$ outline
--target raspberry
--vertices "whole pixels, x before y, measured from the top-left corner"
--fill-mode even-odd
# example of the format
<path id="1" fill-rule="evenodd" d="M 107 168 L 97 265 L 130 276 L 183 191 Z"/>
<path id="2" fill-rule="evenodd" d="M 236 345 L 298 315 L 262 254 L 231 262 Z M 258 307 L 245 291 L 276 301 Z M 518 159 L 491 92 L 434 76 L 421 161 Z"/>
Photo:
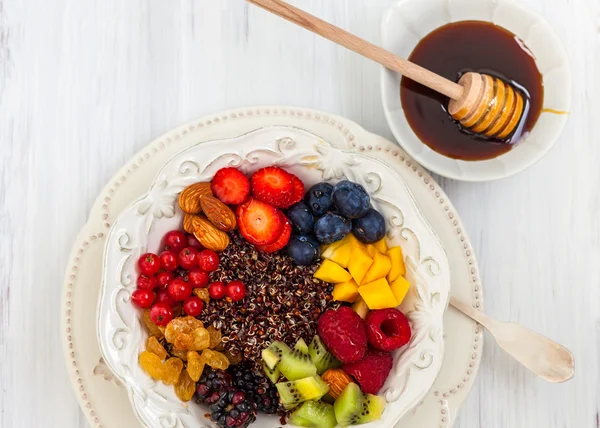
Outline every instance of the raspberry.
<path id="1" fill-rule="evenodd" d="M 367 350 L 367 338 L 365 322 L 354 310 L 347 306 L 343 306 L 336 310 L 330 309 L 323 313 L 319 319 L 318 324 L 318 333 L 321 338 L 331 353 L 343 363 L 354 363 L 360 361 L 364 356 Z"/>
<path id="2" fill-rule="evenodd" d="M 376 395 L 382 388 L 393 366 L 393 359 L 390 353 L 369 349 L 364 357 L 360 362 L 344 365 L 342 370 L 354 377 L 361 387 L 363 393 L 367 393 Z"/>
<path id="3" fill-rule="evenodd" d="M 410 341 L 411 335 L 411 329 L 407 317 L 400 311 L 394 308 L 388 309 L 373 310 L 369 313 L 366 318 L 367 331 L 368 341 L 371 346 L 379 350 L 389 352 L 397 349 L 405 345 Z"/>

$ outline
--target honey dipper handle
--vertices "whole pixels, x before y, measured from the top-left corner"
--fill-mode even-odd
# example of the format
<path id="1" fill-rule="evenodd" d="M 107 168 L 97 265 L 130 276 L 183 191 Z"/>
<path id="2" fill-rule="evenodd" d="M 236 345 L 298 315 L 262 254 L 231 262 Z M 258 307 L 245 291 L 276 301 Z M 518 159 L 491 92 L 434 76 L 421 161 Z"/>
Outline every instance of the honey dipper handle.
<path id="1" fill-rule="evenodd" d="M 428 70 L 395 55 L 340 28 L 326 22 L 281 0 L 246 0 L 249 2 L 259 6 L 310 31 L 347 48 L 361 55 L 377 62 L 387 68 L 400 73 L 405 76 L 452 99 L 458 100 L 463 93 L 463 87 Z"/>

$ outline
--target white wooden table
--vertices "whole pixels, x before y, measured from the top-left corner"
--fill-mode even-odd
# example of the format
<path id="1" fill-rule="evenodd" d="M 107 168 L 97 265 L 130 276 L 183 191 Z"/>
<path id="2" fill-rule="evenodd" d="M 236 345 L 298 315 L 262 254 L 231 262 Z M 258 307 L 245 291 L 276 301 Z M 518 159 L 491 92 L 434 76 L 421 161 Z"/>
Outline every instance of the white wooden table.
<path id="1" fill-rule="evenodd" d="M 239 0 L 0 0 L 0 428 L 73 428 L 86 426 L 66 375 L 58 330 L 60 286 L 68 251 L 98 192 L 123 162 L 159 134 L 196 117 L 230 107 L 261 104 L 289 104 L 326 110 L 348 117 L 372 131 L 391 138 L 379 100 L 379 67 Z M 544 161 L 516 177 L 488 184 L 471 184 L 440 180 L 463 218 L 478 253 L 485 289 L 486 311 L 494 317 L 521 322 L 567 345 L 576 355 L 577 375 L 569 384 L 548 385 L 521 368 L 488 340 L 477 382 L 458 419 L 458 428 L 599 428 L 600 395 L 600 150 L 597 127 L 600 116 L 600 3 L 596 0 L 527 0 L 555 26 L 571 56 L 574 82 L 574 99 L 571 118 L 564 135 Z M 379 41 L 380 17 L 392 0 L 298 0 L 293 2 L 370 40 Z"/>

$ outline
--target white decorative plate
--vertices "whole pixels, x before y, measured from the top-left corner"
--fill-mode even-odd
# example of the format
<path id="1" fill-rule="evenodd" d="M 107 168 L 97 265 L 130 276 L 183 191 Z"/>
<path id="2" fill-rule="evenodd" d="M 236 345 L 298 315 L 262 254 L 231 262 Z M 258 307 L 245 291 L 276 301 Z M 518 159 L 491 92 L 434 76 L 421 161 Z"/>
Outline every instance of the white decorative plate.
<path id="1" fill-rule="evenodd" d="M 433 30 L 448 23 L 466 20 L 488 21 L 505 28 L 521 39 L 534 55 L 537 66 L 543 77 L 544 93 L 543 108 L 563 113 L 543 112 L 532 130 L 520 144 L 506 153 L 493 159 L 481 161 L 466 161 L 451 159 L 436 152 L 420 141 L 406 120 L 400 100 L 400 74 L 384 69 L 381 74 L 382 101 L 388 123 L 396 139 L 415 160 L 428 169 L 449 178 L 468 181 L 483 181 L 499 179 L 518 173 L 537 162 L 549 151 L 560 135 L 567 121 L 571 103 L 571 77 L 569 59 L 558 36 L 548 22 L 522 2 L 515 0 L 401 0 L 390 8 L 384 16 L 382 24 L 382 44 L 384 48 L 404 58 L 408 58 L 419 41 Z"/>
<path id="2" fill-rule="evenodd" d="M 362 152 L 386 162 L 402 177 L 410 189 L 421 211 L 442 242 L 452 267 L 451 272 L 452 293 L 477 308 L 483 305 L 482 287 L 475 257 L 468 237 L 455 209 L 435 180 L 396 145 L 385 139 L 368 132 L 354 122 L 331 114 L 303 108 L 275 106 L 241 108 L 212 114 L 170 131 L 145 147 L 119 170 L 99 194 L 86 223 L 74 242 L 65 275 L 61 311 L 61 330 L 65 360 L 74 391 L 85 417 L 92 428 L 137 428 L 141 427 L 130 405 L 127 391 L 103 361 L 97 341 L 96 315 L 103 265 L 103 252 L 108 230 L 122 211 L 146 193 L 165 161 L 186 148 L 205 141 L 232 138 L 259 128 L 275 125 L 293 126 L 305 129 L 349 151 Z M 451 428 L 474 382 L 481 359 L 483 344 L 483 331 L 476 323 L 449 307 L 444 316 L 445 356 L 440 373 L 433 386 L 420 405 L 406 415 L 396 428 Z"/>
<path id="3" fill-rule="evenodd" d="M 120 215 L 109 232 L 106 245 L 103 279 L 98 311 L 98 339 L 106 363 L 128 390 L 133 407 L 142 422 L 152 428 L 207 426 L 216 426 L 203 416 L 208 410 L 206 406 L 182 403 L 175 395 L 172 387 L 152 380 L 138 365 L 138 355 L 144 350 L 147 333 L 140 320 L 141 313 L 130 303 L 130 295 L 136 289 L 137 261 L 144 252 L 158 252 L 161 237 L 168 231 L 182 226 L 183 214 L 178 207 L 177 196 L 186 186 L 201 181 L 209 181 L 220 168 L 234 165 L 249 174 L 262 167 L 276 164 L 299 176 L 308 187 L 321 181 L 335 182 L 345 178 L 363 185 L 369 192 L 373 205 L 387 220 L 387 238 L 391 245 L 401 245 L 404 251 L 408 278 L 413 286 L 401 307 L 411 321 L 414 336 L 405 348 L 394 353 L 394 367 L 381 393 L 388 402 L 382 419 L 366 426 L 390 427 L 394 425 L 413 407 L 419 403 L 432 386 L 442 364 L 444 351 L 443 316 L 447 306 L 450 287 L 450 271 L 448 261 L 440 242 L 419 211 L 409 190 L 398 173 L 383 162 L 367 154 L 343 150 L 306 131 L 288 127 L 268 127 L 234 138 L 199 144 L 184 151 L 170 160 L 160 172 L 146 195 L 136 201 Z M 259 415 L 256 426 L 274 428 L 281 425 L 277 416 Z"/>

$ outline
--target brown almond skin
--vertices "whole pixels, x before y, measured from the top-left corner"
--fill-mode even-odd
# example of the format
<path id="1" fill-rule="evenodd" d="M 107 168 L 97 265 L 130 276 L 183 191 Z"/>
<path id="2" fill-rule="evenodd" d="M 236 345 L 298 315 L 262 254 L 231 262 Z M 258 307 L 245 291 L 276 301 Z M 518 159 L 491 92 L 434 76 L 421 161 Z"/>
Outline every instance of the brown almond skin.
<path id="1" fill-rule="evenodd" d="M 336 400 L 349 383 L 353 382 L 349 375 L 341 369 L 329 369 L 321 376 L 323 381 L 330 385 L 330 389 L 329 394 Z"/>
<path id="2" fill-rule="evenodd" d="M 228 246 L 230 241 L 228 235 L 217 227 L 204 216 L 194 216 L 193 223 L 193 234 L 203 247 L 218 252 L 222 251 Z"/>
<path id="3" fill-rule="evenodd" d="M 199 214 L 202 210 L 201 201 L 204 196 L 212 196 L 212 193 L 209 182 L 202 182 L 193 184 L 185 188 L 179 195 L 178 199 L 179 205 L 183 212 L 189 214 Z"/>
<path id="4" fill-rule="evenodd" d="M 205 196 L 200 199 L 200 204 L 203 212 L 210 221 L 218 228 L 223 231 L 228 232 L 235 229 L 237 225 L 235 213 L 230 208 L 214 196 Z"/>

